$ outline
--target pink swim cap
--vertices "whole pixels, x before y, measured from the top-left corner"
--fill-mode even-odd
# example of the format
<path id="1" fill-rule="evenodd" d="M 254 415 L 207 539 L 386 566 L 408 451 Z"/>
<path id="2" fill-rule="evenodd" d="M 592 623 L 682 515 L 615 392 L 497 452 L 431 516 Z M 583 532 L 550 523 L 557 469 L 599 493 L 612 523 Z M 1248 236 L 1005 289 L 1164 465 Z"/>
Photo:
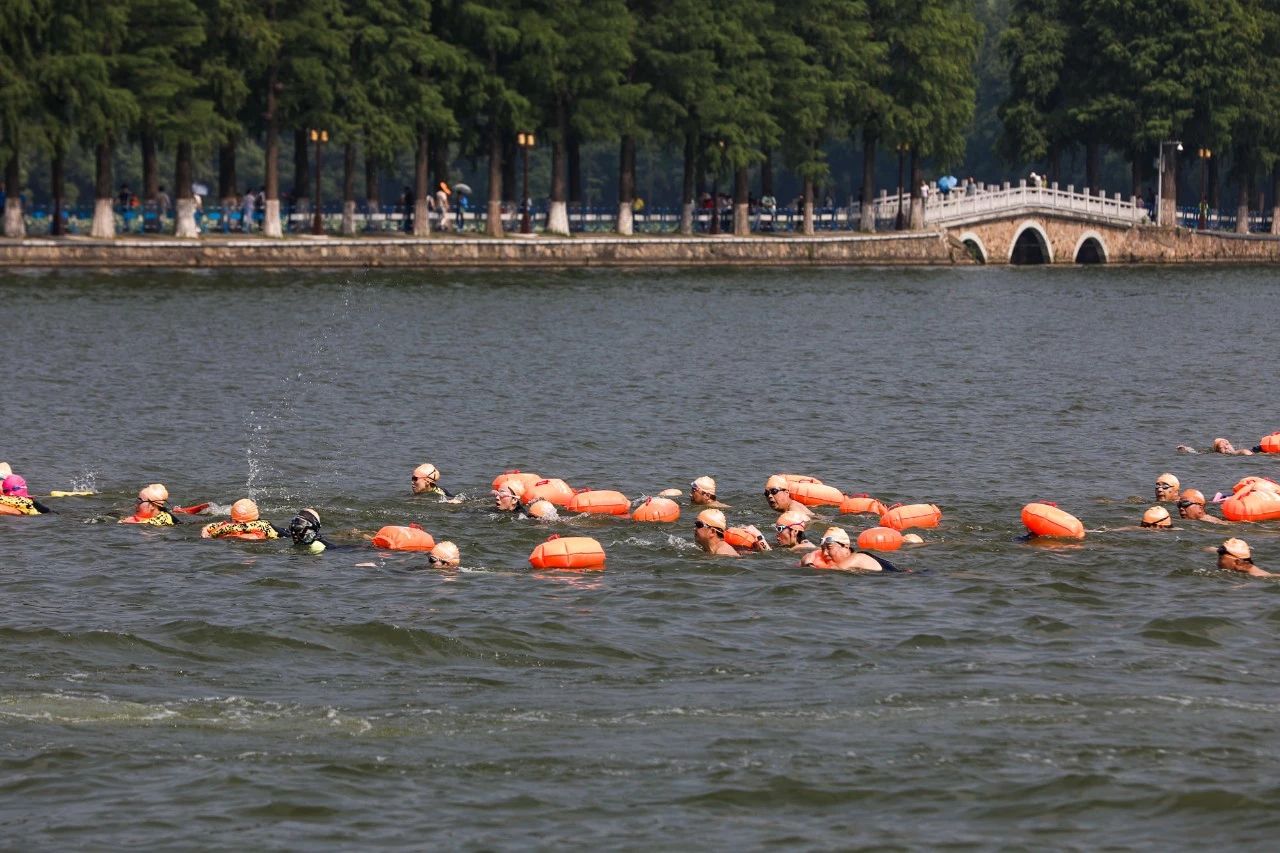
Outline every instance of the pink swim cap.
<path id="1" fill-rule="evenodd" d="M 28 497 L 27 481 L 21 476 L 16 474 L 12 474 L 5 478 L 0 486 L 0 490 L 7 496 Z"/>

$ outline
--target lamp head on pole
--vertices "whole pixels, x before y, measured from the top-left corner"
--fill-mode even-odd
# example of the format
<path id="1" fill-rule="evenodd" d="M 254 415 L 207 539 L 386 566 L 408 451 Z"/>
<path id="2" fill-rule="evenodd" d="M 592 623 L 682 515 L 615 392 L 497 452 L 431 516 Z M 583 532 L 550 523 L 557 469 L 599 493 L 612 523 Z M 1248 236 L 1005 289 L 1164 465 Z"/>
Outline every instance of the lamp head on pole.
<path id="1" fill-rule="evenodd" d="M 329 140 L 329 135 L 327 130 L 320 130 L 320 141 L 327 143 Z"/>
<path id="2" fill-rule="evenodd" d="M 311 129 L 309 135 L 310 141 L 314 142 L 318 140 L 319 136 L 317 129 Z"/>
<path id="3" fill-rule="evenodd" d="M 517 143 L 519 147 L 526 148 L 534 147 L 536 143 L 535 134 L 531 132 L 519 132 L 517 135 Z"/>

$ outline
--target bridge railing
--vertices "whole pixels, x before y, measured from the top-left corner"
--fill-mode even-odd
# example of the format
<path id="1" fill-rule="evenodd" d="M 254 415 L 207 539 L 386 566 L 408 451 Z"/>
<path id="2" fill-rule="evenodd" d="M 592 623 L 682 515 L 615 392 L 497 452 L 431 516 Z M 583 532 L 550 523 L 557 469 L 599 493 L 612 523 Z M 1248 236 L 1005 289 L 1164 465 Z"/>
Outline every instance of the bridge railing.
<path id="1" fill-rule="evenodd" d="M 925 206 L 925 220 L 927 224 L 946 225 L 983 218 L 1021 209 L 1033 209 L 1070 215 L 1095 217 L 1119 224 L 1128 225 L 1148 220 L 1148 210 L 1137 198 L 1124 199 L 1119 193 L 1110 197 L 1085 190 L 1077 192 L 1072 185 L 1062 190 L 1056 183 L 1049 186 L 1029 186 L 1023 181 L 1017 186 L 1005 185 L 1001 188 L 984 189 L 968 196 L 962 187 L 945 194 L 932 191 Z M 894 196 L 889 199 L 895 206 L 898 198 Z"/>

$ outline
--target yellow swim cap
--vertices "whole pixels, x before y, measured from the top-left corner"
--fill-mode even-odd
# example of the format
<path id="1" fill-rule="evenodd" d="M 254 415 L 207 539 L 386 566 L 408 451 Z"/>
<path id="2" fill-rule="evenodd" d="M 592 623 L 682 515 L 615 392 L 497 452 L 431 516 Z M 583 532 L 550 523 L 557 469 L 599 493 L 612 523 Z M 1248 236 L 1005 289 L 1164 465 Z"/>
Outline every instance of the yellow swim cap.
<path id="1" fill-rule="evenodd" d="M 529 516 L 540 519 L 554 519 L 558 518 L 558 512 L 554 504 L 547 500 L 539 498 L 529 505 L 527 509 Z"/>
<path id="2" fill-rule="evenodd" d="M 802 530 L 806 528 L 809 521 L 810 517 L 798 511 L 790 510 L 780 514 L 775 521 L 775 528 L 797 527 Z"/>
<path id="3" fill-rule="evenodd" d="M 1142 520 L 1144 525 L 1153 526 L 1162 525 L 1166 522 L 1171 522 L 1169 512 L 1159 505 L 1151 507 L 1145 511 Z"/>
<path id="4" fill-rule="evenodd" d="M 713 495 L 716 493 L 716 483 L 714 479 L 708 476 L 700 476 L 690 483 L 692 487 L 697 488 L 706 493 Z"/>
<path id="5" fill-rule="evenodd" d="M 163 484 L 153 483 L 140 490 L 138 494 L 138 499 L 154 503 L 165 503 L 169 498 L 169 494 L 166 488 Z"/>
<path id="6" fill-rule="evenodd" d="M 727 528 L 727 522 L 723 512 L 717 509 L 710 509 L 702 511 L 697 517 L 697 520 L 706 526 L 714 529 L 723 534 Z"/>
<path id="7" fill-rule="evenodd" d="M 448 567 L 456 567 L 460 561 L 460 552 L 456 544 L 450 541 L 441 541 L 434 546 L 430 552 L 430 557 L 435 558 L 432 564 Z"/>
<path id="8" fill-rule="evenodd" d="M 438 482 L 440 478 L 440 473 L 437 467 L 430 463 L 423 463 L 415 468 L 412 476 L 416 479 L 426 479 L 434 483 Z"/>
<path id="9" fill-rule="evenodd" d="M 841 528 L 837 527 L 829 527 L 824 533 L 821 540 L 823 544 L 830 542 L 838 543 L 848 547 L 850 546 L 850 539 L 847 532 Z"/>
<path id="10" fill-rule="evenodd" d="M 1165 485 L 1174 489 L 1178 489 L 1180 485 L 1180 482 L 1176 476 L 1170 473 L 1162 473 L 1156 480 L 1156 486 Z"/>
<path id="11" fill-rule="evenodd" d="M 1223 542 L 1220 551 L 1228 555 L 1241 559 L 1251 559 L 1251 551 L 1249 546 L 1244 540 L 1237 538 L 1232 538 Z"/>
<path id="12" fill-rule="evenodd" d="M 236 501 L 232 506 L 230 514 L 233 521 L 241 523 L 249 522 L 258 520 L 259 516 L 259 508 L 253 500 L 245 498 Z"/>

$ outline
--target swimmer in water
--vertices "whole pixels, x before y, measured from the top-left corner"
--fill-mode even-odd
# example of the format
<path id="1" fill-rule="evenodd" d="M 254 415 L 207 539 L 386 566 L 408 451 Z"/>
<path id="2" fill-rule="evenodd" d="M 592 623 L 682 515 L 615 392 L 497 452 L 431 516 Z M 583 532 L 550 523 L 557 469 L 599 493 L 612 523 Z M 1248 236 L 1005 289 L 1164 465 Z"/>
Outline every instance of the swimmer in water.
<path id="1" fill-rule="evenodd" d="M 428 564 L 434 568 L 457 568 L 460 564 L 460 552 L 455 543 L 446 540 L 436 544 L 427 556 Z"/>
<path id="2" fill-rule="evenodd" d="M 1242 572 L 1254 577 L 1275 577 L 1275 574 L 1260 568 L 1253 564 L 1250 547 L 1244 540 L 1237 538 L 1232 538 L 1225 541 L 1217 549 L 1217 567 L 1222 570 Z"/>
<path id="3" fill-rule="evenodd" d="M 311 508 L 304 508 L 291 520 L 286 530 L 293 544 L 311 554 L 320 554 L 334 546 L 322 537 L 320 516 L 317 511 Z"/>
<path id="4" fill-rule="evenodd" d="M 806 529 L 811 517 L 795 511 L 788 511 L 779 515 L 774 524 L 777 545 L 781 548 L 786 548 L 792 550 L 815 550 L 818 546 L 806 539 Z"/>
<path id="5" fill-rule="evenodd" d="M 768 478 L 765 485 L 764 494 L 770 508 L 780 513 L 792 511 L 801 513 L 812 518 L 812 511 L 804 505 L 792 499 L 787 481 L 782 475 L 773 475 Z"/>
<path id="6" fill-rule="evenodd" d="M 690 504 L 694 506 L 705 506 L 722 509 L 729 508 L 726 504 L 719 502 L 716 497 L 716 483 L 714 479 L 708 476 L 701 476 L 690 483 Z"/>
<path id="7" fill-rule="evenodd" d="M 1150 529 L 1174 529 L 1171 516 L 1165 508 L 1157 505 L 1151 507 L 1145 511 L 1141 523 L 1141 528 Z"/>
<path id="8" fill-rule="evenodd" d="M 526 505 L 522 500 L 526 490 L 522 481 L 512 479 L 504 483 L 502 487 L 492 492 L 496 510 L 543 520 L 555 520 L 559 518 L 556 506 L 544 498 L 538 498 Z"/>
<path id="9" fill-rule="evenodd" d="M 698 547 L 710 554 L 716 556 L 727 556 L 738 557 L 738 552 L 724 540 L 727 524 L 724 514 L 719 509 L 709 509 L 700 512 L 694 524 L 694 540 Z"/>
<path id="10" fill-rule="evenodd" d="M 860 572 L 898 571 L 891 563 L 868 554 L 853 551 L 847 532 L 837 527 L 829 527 L 824 533 L 818 550 L 805 555 L 801 560 L 801 565 L 813 568 Z"/>
<path id="11" fill-rule="evenodd" d="M 202 539 L 232 538 L 277 539 L 283 532 L 266 521 L 260 519 L 258 506 L 251 499 L 245 498 L 236 501 L 231 508 L 231 520 L 215 522 L 205 525 L 201 532 Z"/>
<path id="12" fill-rule="evenodd" d="M 30 497 L 26 480 L 22 476 L 10 473 L 0 483 L 0 514 L 13 515 L 25 515 L 56 514 L 53 510 L 40 502 Z"/>
<path id="13" fill-rule="evenodd" d="M 1176 476 L 1170 473 L 1163 473 L 1155 480 L 1155 499 L 1157 503 L 1176 502 L 1179 498 L 1180 482 Z"/>
<path id="14" fill-rule="evenodd" d="M 1181 518 L 1200 521 L 1218 525 L 1226 525 L 1230 523 L 1224 519 L 1209 515 L 1206 510 L 1206 498 L 1198 489 L 1183 490 L 1177 505 Z"/>
<path id="15" fill-rule="evenodd" d="M 440 471 L 436 466 L 430 463 L 423 463 L 413 470 L 411 477 L 411 487 L 413 495 L 431 494 L 439 496 L 442 502 L 455 503 L 460 503 L 462 499 L 455 496 L 439 485 Z"/>
<path id="16" fill-rule="evenodd" d="M 1213 439 L 1213 452 L 1226 455 L 1243 456 L 1253 455 L 1253 453 L 1261 451 L 1261 446 L 1256 447 L 1252 450 L 1246 449 L 1236 449 L 1229 440 L 1223 437 Z"/>
<path id="17" fill-rule="evenodd" d="M 140 489 L 136 502 L 134 515 L 119 519 L 119 524 L 138 524 L 154 526 L 173 526 L 177 523 L 173 510 L 168 506 L 169 494 L 164 484 L 154 483 Z"/>

